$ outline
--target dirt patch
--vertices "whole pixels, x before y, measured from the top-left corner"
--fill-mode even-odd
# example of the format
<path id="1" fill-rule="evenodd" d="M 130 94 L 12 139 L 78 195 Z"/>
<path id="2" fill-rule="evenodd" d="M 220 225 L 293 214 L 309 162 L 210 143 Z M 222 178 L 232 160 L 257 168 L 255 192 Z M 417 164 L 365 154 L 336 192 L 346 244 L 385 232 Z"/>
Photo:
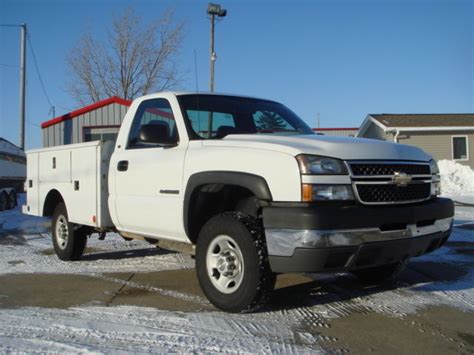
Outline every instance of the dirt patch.
<path id="1" fill-rule="evenodd" d="M 409 264 L 410 268 L 436 281 L 451 282 L 456 281 L 464 277 L 468 273 L 468 269 L 453 264 L 432 262 L 430 261 L 415 261 L 415 260 Z"/>
<path id="2" fill-rule="evenodd" d="M 52 308 L 65 308 L 87 304 L 101 305 L 105 305 L 112 295 L 117 291 L 120 286 L 116 283 L 104 281 L 90 276 L 74 275 L 48 274 L 10 274 L 0 276 L 0 308 L 7 308 L 28 306 Z"/>
<path id="3" fill-rule="evenodd" d="M 474 314 L 447 307 L 432 307 L 419 312 L 419 313 L 401 318 L 376 313 L 360 314 L 352 314 L 348 316 L 332 320 L 329 328 L 320 328 L 322 344 L 328 349 L 343 348 L 355 354 L 365 354 L 370 352 L 381 353 L 418 353 L 429 354 L 436 353 L 440 354 L 447 353 L 470 353 L 474 351 L 472 327 L 474 320 Z M 325 341 L 324 335 L 330 339 L 337 338 L 338 340 Z"/>

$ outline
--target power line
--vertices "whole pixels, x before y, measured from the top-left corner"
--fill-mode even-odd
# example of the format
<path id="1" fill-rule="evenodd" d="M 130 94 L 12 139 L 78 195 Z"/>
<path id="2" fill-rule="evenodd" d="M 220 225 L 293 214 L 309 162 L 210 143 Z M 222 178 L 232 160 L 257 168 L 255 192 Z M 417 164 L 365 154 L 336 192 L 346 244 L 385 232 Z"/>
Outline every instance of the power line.
<path id="1" fill-rule="evenodd" d="M 32 46 L 29 34 L 27 32 L 27 40 L 32 53 L 32 55 L 35 67 L 41 86 L 44 94 L 47 100 L 50 107 L 50 108 L 53 107 L 53 106 L 46 91 L 40 72 L 38 67 L 36 58 L 35 53 Z"/>
<path id="2" fill-rule="evenodd" d="M 19 68 L 19 66 L 17 65 L 8 64 L 0 63 L 0 66 L 8 67 Z"/>
<path id="3" fill-rule="evenodd" d="M 41 128 L 41 126 L 28 120 L 26 120 L 26 124 L 27 123 L 32 126 L 34 126 L 40 128 Z"/>

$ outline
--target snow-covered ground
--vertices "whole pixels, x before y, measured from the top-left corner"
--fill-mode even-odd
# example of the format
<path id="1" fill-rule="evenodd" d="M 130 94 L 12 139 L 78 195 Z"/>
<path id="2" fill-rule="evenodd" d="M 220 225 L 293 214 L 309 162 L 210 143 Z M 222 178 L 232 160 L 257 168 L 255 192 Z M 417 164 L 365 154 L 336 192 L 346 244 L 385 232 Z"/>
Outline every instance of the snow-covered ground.
<path id="1" fill-rule="evenodd" d="M 217 311 L 188 312 L 168 311 L 153 308 L 130 306 L 101 307 L 83 306 L 68 309 L 26 308 L 0 310 L 0 352 L 99 352 L 103 353 L 130 352 L 279 352 L 284 353 L 307 352 L 324 352 L 320 342 L 334 342 L 338 339 L 322 336 L 320 330 L 326 328 L 332 320 L 355 313 L 371 312 L 401 318 L 432 305 L 449 305 L 465 312 L 474 312 L 474 231 L 474 207 L 456 207 L 456 221 L 452 236 L 446 246 L 432 253 L 412 260 L 408 273 L 403 275 L 396 288 L 366 289 L 355 284 L 349 275 L 313 275 L 320 287 L 306 296 L 301 305 L 293 304 L 289 307 L 272 306 L 263 312 L 249 315 L 228 314 Z M 193 268 L 193 260 L 182 254 L 161 253 L 143 241 L 126 242 L 115 234 L 102 241 L 91 239 L 85 260 L 69 263 L 60 261 L 52 252 L 52 245 L 47 228 L 48 220 L 21 215 L 18 209 L 0 213 L 0 275 L 29 273 L 70 274 L 88 275 L 110 279 L 106 274 L 114 272 L 140 272 Z M 438 277 L 437 271 L 442 269 L 453 270 L 459 275 L 453 278 Z M 170 295 L 182 299 L 189 297 L 196 301 L 196 296 L 177 292 Z M 413 281 L 414 276 L 420 276 L 423 281 Z M 157 294 L 168 291 L 156 288 Z M 110 258 L 110 253 L 122 256 Z M 196 302 L 207 302 L 203 298 Z"/>

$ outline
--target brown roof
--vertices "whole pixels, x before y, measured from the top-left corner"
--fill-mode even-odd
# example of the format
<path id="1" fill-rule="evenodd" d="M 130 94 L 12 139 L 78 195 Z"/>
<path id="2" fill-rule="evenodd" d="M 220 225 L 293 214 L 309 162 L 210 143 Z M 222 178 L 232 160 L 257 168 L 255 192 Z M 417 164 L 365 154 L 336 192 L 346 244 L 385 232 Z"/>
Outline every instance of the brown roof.
<path id="1" fill-rule="evenodd" d="M 382 124 L 387 127 L 474 127 L 474 114 L 371 114 L 370 116 L 372 117 Z"/>

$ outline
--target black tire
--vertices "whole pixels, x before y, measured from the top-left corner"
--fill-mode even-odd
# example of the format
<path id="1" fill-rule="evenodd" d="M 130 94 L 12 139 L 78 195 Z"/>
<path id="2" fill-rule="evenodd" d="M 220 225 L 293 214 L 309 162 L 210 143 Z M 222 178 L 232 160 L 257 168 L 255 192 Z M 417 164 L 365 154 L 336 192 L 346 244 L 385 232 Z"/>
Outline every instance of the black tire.
<path id="1" fill-rule="evenodd" d="M 239 212 L 228 212 L 213 217 L 202 228 L 198 238 L 196 252 L 196 269 L 199 282 L 204 293 L 212 304 L 223 311 L 232 312 L 248 312 L 256 310 L 265 304 L 270 293 L 274 288 L 276 277 L 271 271 L 268 261 L 267 250 L 262 228 L 260 223 L 254 218 Z M 224 269 L 212 268 L 211 262 L 207 262 L 208 255 L 215 260 L 217 265 L 224 260 Z M 223 282 L 227 281 L 226 286 L 222 286 L 226 292 L 221 291 L 215 284 L 222 278 Z M 227 245 L 227 249 L 219 245 L 221 241 Z M 236 273 L 230 275 L 226 273 Z"/>
<path id="2" fill-rule="evenodd" d="M 380 284 L 393 281 L 402 273 L 406 266 L 409 260 L 404 260 L 399 262 L 392 264 L 371 268 L 352 271 L 352 272 L 358 279 L 364 283 L 374 285 Z"/>
<path id="3" fill-rule="evenodd" d="M 8 196 L 7 201 L 7 209 L 12 209 L 16 207 L 17 205 L 17 195 L 15 191 L 13 189 Z"/>
<path id="4" fill-rule="evenodd" d="M 1 192 L 0 195 L 0 211 L 3 211 L 7 209 L 8 203 L 8 194 L 7 196 L 6 192 Z"/>
<path id="5" fill-rule="evenodd" d="M 79 260 L 83 253 L 87 242 L 87 228 L 81 227 L 69 222 L 67 211 L 65 204 L 61 202 L 57 205 L 53 214 L 53 218 L 51 227 L 54 249 L 56 254 L 61 260 L 68 261 L 72 261 Z"/>

